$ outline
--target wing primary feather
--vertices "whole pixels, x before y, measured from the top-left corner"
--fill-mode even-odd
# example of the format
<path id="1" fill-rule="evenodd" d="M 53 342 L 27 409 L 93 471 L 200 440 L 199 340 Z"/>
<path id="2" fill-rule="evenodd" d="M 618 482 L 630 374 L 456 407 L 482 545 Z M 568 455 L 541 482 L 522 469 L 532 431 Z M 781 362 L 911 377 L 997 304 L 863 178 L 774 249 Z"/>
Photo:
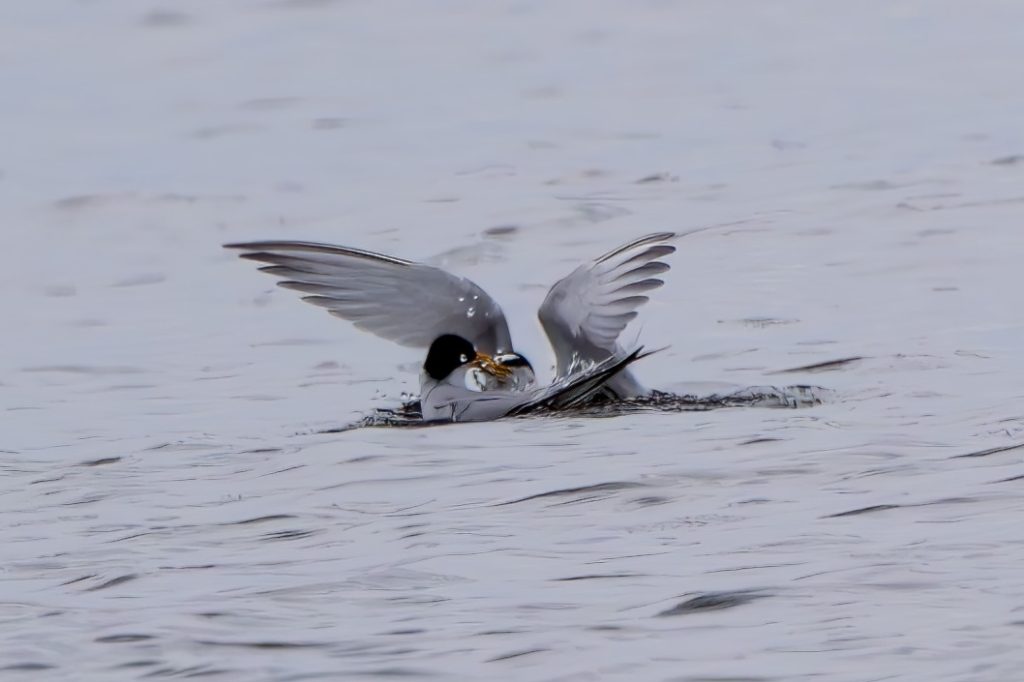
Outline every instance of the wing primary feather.
<path id="1" fill-rule="evenodd" d="M 335 301 L 357 301 L 361 300 L 365 297 L 357 291 L 353 290 L 343 289 L 331 284 L 324 284 L 313 281 L 281 281 L 276 284 L 283 288 L 311 294 L 316 294 Z"/>
<path id="2" fill-rule="evenodd" d="M 319 295 L 302 296 L 302 300 L 313 305 L 329 308 L 333 305 L 337 303 L 337 300 L 333 298 Z"/>
<path id="3" fill-rule="evenodd" d="M 603 255 L 596 260 L 597 263 L 601 263 L 611 259 L 620 254 L 645 244 L 666 241 L 675 238 L 677 235 L 673 232 L 661 232 L 645 236 L 621 246 Z"/>
<path id="4" fill-rule="evenodd" d="M 658 288 L 664 284 L 663 280 L 655 278 L 648 278 L 635 282 L 631 282 L 612 290 L 611 293 L 616 294 L 638 294 L 648 292 Z"/>
<path id="5" fill-rule="evenodd" d="M 337 246 L 314 242 L 292 241 L 270 241 L 245 242 L 225 244 L 223 248 L 247 250 L 256 252 L 267 251 L 292 251 L 306 253 L 316 253 L 346 256 L 380 261 L 396 265 L 414 265 L 415 262 L 370 251 L 348 247 Z M 251 256 L 259 255 L 255 254 L 243 254 L 239 257 L 257 260 Z"/>
<path id="6" fill-rule="evenodd" d="M 639 315 L 635 310 L 634 310 L 617 314 L 603 315 L 593 315 L 588 318 L 588 323 L 598 329 L 611 333 L 616 333 Z"/>
<path id="7" fill-rule="evenodd" d="M 676 251 L 676 247 L 671 245 L 659 245 L 653 246 L 627 259 L 616 265 L 616 269 L 633 263 L 650 261 L 660 257 L 670 255 Z"/>
<path id="8" fill-rule="evenodd" d="M 640 306 L 649 301 L 648 296 L 636 295 L 631 296 L 626 296 L 615 299 L 606 304 L 610 307 L 632 309 Z"/>
<path id="9" fill-rule="evenodd" d="M 615 271 L 613 276 L 603 281 L 612 282 L 629 277 L 644 278 L 653 275 L 659 275 L 664 273 L 671 269 L 668 264 L 660 261 L 654 261 L 645 263 L 633 269 L 623 272 Z"/>
<path id="10" fill-rule="evenodd" d="M 297 273 L 335 277 L 339 277 L 339 268 L 337 264 L 328 262 L 311 257 L 300 257 L 259 252 L 242 254 L 240 258 L 268 264 L 274 266 L 288 268 Z"/>
<path id="11" fill-rule="evenodd" d="M 331 274 L 304 272 L 283 266 L 266 266 L 258 270 L 282 278 L 282 282 L 289 281 L 322 284 L 340 291 L 359 291 L 361 283 L 368 281 L 369 277 L 358 278 L 352 277 L 342 277 L 335 274 Z"/>

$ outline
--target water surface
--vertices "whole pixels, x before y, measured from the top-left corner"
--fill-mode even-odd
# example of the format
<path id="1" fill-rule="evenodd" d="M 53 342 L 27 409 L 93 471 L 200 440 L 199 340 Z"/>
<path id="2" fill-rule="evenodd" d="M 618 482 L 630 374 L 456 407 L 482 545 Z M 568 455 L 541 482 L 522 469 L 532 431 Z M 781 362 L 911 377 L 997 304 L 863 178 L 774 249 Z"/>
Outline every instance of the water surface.
<path id="1" fill-rule="evenodd" d="M 1024 171 L 1023 6 L 1010 0 L 908 0 L 894 3 L 742 2 L 198 2 L 61 1 L 0 7 L 6 139 L 0 159 L 0 224 L 8 260 L 1 272 L 4 351 L 0 356 L 0 665 L 4 678 L 108 680 L 203 677 L 255 680 L 419 678 L 558 680 L 1012 680 L 1024 666 L 1024 524 L 1024 323 L 1020 304 Z M 639 377 L 661 390 L 714 393 L 728 387 L 814 385 L 831 396 L 819 406 L 569 416 L 414 429 L 339 429 L 415 390 L 419 353 L 377 340 L 307 305 L 219 247 L 222 242 L 268 238 L 323 240 L 428 260 L 475 279 L 504 305 L 517 346 L 546 377 L 553 359 L 534 315 L 549 285 L 583 261 L 643 233 L 712 226 L 681 241 L 666 283 L 626 336 L 666 350 L 636 365 Z"/>

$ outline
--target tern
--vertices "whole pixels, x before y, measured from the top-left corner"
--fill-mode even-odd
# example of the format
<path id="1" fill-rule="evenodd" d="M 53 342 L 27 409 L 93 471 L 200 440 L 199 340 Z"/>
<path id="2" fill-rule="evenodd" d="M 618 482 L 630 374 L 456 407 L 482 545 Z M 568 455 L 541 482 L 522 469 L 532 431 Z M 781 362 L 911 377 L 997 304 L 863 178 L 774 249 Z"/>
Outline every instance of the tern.
<path id="1" fill-rule="evenodd" d="M 621 332 L 649 299 L 647 294 L 665 283 L 658 276 L 671 269 L 662 259 L 675 251 L 673 232 L 661 232 L 638 238 L 580 266 L 552 286 L 537 314 L 556 356 L 556 380 L 549 386 L 537 388 L 532 366 L 526 358 L 514 350 L 508 324 L 499 304 L 476 283 L 429 265 L 356 248 L 300 241 L 264 241 L 224 244 L 225 248 L 241 250 L 241 258 L 265 264 L 259 270 L 283 279 L 278 286 L 303 292 L 305 301 L 327 309 L 332 315 L 352 322 L 358 328 L 401 345 L 428 350 L 420 378 L 422 412 L 424 421 L 485 421 L 524 413 L 543 407 L 559 409 L 583 404 L 598 395 L 618 400 L 650 395 L 627 367 L 647 354 L 640 347 L 628 352 L 618 343 Z"/>

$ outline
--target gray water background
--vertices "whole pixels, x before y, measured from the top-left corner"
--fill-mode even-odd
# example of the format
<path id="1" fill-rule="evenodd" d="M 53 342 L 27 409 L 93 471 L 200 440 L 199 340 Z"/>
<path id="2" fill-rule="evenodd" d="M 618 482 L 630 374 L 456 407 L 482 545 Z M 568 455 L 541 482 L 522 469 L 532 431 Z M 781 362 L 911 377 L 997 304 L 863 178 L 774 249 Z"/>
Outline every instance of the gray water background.
<path id="1" fill-rule="evenodd" d="M 4 130 L 0 161 L 0 316 L 0 669 L 3 679 L 218 679 L 799 680 L 1014 680 L 1024 678 L 1024 447 L 1024 418 L 1022 276 L 1024 200 L 1024 4 L 1014 0 L 534 2 L 52 0 L 0 4 L 0 69 Z M 322 435 L 414 390 L 420 353 L 377 340 L 309 306 L 218 246 L 224 241 L 272 238 L 323 240 L 428 260 L 475 279 L 504 305 L 517 346 L 549 378 L 552 358 L 534 314 L 549 285 L 581 262 L 647 231 L 716 228 L 681 240 L 668 281 L 626 336 L 669 349 L 637 365 L 638 376 L 656 388 L 815 384 L 834 392 L 825 405 L 797 410 L 742 409 L 595 419 L 538 419 L 420 429 L 369 429 Z M 777 371 L 848 357 L 863 358 L 824 373 Z"/>

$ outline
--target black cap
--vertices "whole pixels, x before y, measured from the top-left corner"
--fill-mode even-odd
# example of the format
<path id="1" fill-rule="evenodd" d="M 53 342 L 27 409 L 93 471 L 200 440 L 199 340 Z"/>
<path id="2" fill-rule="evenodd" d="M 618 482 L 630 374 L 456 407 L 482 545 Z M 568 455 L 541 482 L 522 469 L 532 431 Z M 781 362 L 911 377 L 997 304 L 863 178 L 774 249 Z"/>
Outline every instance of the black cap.
<path id="1" fill-rule="evenodd" d="M 462 337 L 451 334 L 444 334 L 433 341 L 429 349 L 423 367 L 427 374 L 434 379 L 440 381 L 447 377 L 452 371 L 474 359 L 476 355 L 476 351 L 472 343 Z"/>

